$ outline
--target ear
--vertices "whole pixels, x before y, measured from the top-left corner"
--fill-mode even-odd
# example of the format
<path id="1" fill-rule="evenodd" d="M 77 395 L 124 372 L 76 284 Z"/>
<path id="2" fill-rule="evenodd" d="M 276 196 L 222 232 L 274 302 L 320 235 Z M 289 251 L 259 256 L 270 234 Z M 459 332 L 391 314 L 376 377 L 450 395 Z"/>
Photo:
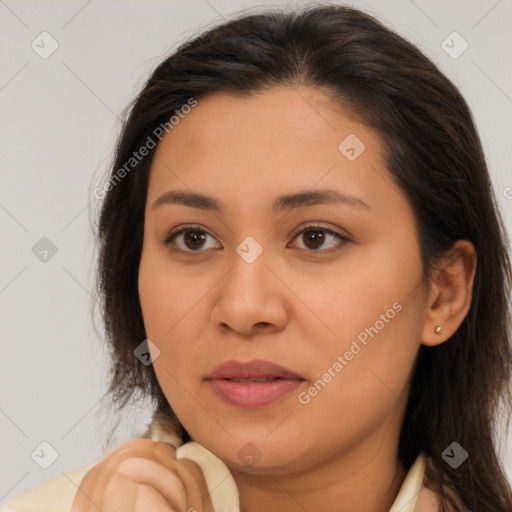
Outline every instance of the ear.
<path id="1" fill-rule="evenodd" d="M 443 257 L 431 280 L 431 286 L 426 307 L 421 343 L 427 346 L 436 346 L 450 338 L 457 330 L 468 313 L 471 305 L 473 285 L 477 262 L 476 250 L 471 242 L 467 240 L 459 240 L 453 244 L 447 255 Z M 441 330 L 436 334 L 436 328 L 440 326 Z"/>

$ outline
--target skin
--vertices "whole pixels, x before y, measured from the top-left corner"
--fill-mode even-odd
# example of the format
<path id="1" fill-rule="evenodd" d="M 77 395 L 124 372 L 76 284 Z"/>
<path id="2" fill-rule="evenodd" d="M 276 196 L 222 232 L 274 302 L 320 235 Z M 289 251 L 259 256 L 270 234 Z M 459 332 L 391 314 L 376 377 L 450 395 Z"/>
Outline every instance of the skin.
<path id="1" fill-rule="evenodd" d="M 462 240 L 453 245 L 452 258 L 435 271 L 430 289 L 423 278 L 416 227 L 411 207 L 386 170 L 380 136 L 332 104 L 324 90 L 301 87 L 277 87 L 247 98 L 221 94 L 198 100 L 198 105 L 160 141 L 152 164 L 145 215 L 144 241 L 139 273 L 139 293 L 147 335 L 161 351 L 153 354 L 156 374 L 169 403 L 193 439 L 217 455 L 228 466 L 239 489 L 241 512 L 349 511 L 388 512 L 408 471 L 398 461 L 398 440 L 417 353 L 421 344 L 432 346 L 446 341 L 457 329 L 469 310 L 476 258 L 472 244 Z M 233 359 L 248 361 L 256 358 L 266 359 L 287 367 L 305 379 L 297 392 L 262 409 L 240 409 L 220 400 L 205 379 L 218 364 Z M 322 188 L 334 189 L 361 198 L 370 208 L 338 203 L 303 207 L 273 215 L 267 208 L 278 195 Z M 398 302 L 402 308 L 306 405 L 298 400 L 298 394 L 308 390 L 348 350 L 355 338 Z M 170 190 L 195 191 L 214 197 L 225 205 L 224 212 L 212 212 L 177 204 L 152 205 L 161 195 Z M 168 246 L 164 242 L 171 229 L 190 223 L 205 232 L 205 241 L 193 246 L 182 233 Z M 349 238 L 341 242 L 324 231 L 325 243 L 315 245 L 302 230 L 306 221 Z M 365 143 L 365 150 L 352 162 L 337 147 L 351 133 Z M 250 235 L 264 250 L 254 262 L 248 264 L 235 250 Z M 246 466 L 236 453 L 249 442 L 256 446 L 261 457 L 254 466 Z M 440 335 L 433 332 L 437 325 L 443 326 Z M 327 254 L 326 249 L 337 247 L 341 250 Z"/>
<path id="2" fill-rule="evenodd" d="M 196 463 L 188 459 L 176 459 L 176 447 L 164 442 L 157 442 L 147 439 L 135 439 L 124 443 L 112 451 L 99 463 L 92 468 L 81 481 L 79 490 L 76 494 L 72 504 L 71 512 L 124 511 L 180 512 L 188 511 L 191 506 L 197 512 L 212 512 L 212 503 L 208 496 L 207 485 L 201 470 Z"/>

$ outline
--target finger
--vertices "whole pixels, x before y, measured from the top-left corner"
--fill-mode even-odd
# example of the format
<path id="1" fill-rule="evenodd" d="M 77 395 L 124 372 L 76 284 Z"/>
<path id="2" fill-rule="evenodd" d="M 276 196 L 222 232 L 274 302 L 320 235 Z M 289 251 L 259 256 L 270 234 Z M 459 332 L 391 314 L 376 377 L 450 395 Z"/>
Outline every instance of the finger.
<path id="1" fill-rule="evenodd" d="M 136 509 L 135 504 L 139 499 L 143 502 L 156 500 L 160 502 L 159 508 L 168 512 L 183 512 L 187 511 L 186 493 L 182 482 L 171 472 L 162 466 L 146 459 L 138 459 L 128 458 L 116 468 L 101 469 L 97 467 L 86 475 L 72 505 L 71 512 L 113 512 L 117 511 L 128 512 L 138 510 L 145 511 L 145 508 Z M 144 489 L 140 497 L 140 489 Z"/>
<path id="2" fill-rule="evenodd" d="M 214 511 L 213 504 L 203 470 L 199 464 L 194 460 L 183 457 L 178 459 L 178 463 L 183 467 L 189 470 L 196 481 L 200 490 L 200 497 L 201 501 L 196 504 L 194 496 L 189 496 L 189 501 L 192 507 L 199 512 L 208 511 Z"/>
<path id="3" fill-rule="evenodd" d="M 157 491 L 150 487 L 140 486 L 138 490 L 138 494 L 135 505 L 135 511 L 145 512 L 149 511 L 154 512 L 187 512 L 187 508 L 174 508 L 167 503 Z"/>
<path id="4" fill-rule="evenodd" d="M 190 507 L 194 507 L 198 512 L 202 512 L 205 507 L 204 503 L 209 501 L 209 493 L 200 467 L 195 463 L 186 459 L 189 463 L 184 464 L 177 460 L 176 455 L 176 448 L 171 444 L 164 442 L 142 439 L 135 442 L 126 443 L 124 446 L 112 453 L 110 458 L 106 463 L 106 467 L 116 467 L 123 461 L 129 458 L 135 458 L 139 457 L 147 459 L 162 465 L 174 474 L 177 478 L 183 482 L 185 490 L 187 502 Z M 190 470 L 190 464 L 196 466 L 195 472 Z M 195 473 L 200 477 L 196 479 Z"/>
<path id="5" fill-rule="evenodd" d="M 91 469 L 82 480 L 73 502 L 71 512 L 101 512 L 102 504 L 102 498 L 109 480 L 115 471 L 120 462 L 129 457 L 138 455 L 155 457 L 155 454 L 160 454 L 160 458 L 166 466 L 173 463 L 176 464 L 176 448 L 168 443 L 156 442 L 149 439 L 134 439 L 122 444 L 107 454 L 103 460 L 102 460 Z"/>
<path id="6" fill-rule="evenodd" d="M 138 489 L 139 485 L 138 483 L 133 481 L 121 474 L 114 473 L 114 474 L 110 476 L 101 495 L 101 504 L 102 512 L 136 512 L 136 503 L 139 491 Z"/>
<path id="7" fill-rule="evenodd" d="M 95 465 L 85 476 L 82 480 L 75 495 L 70 512 L 102 512 L 101 507 L 101 503 L 95 503 L 102 496 L 99 494 L 95 495 L 94 489 L 95 491 L 96 478 L 100 471 L 99 466 Z"/>
<path id="8" fill-rule="evenodd" d="M 103 501 L 106 489 L 119 464 L 119 460 L 123 461 L 123 457 L 129 457 L 133 449 L 138 446 L 140 450 L 141 444 L 132 442 L 130 442 L 120 446 L 111 452 L 88 472 L 83 479 L 78 489 L 72 504 L 71 512 L 104 512 Z M 147 447 L 143 450 L 147 451 L 148 443 L 141 443 Z"/>
<path id="9" fill-rule="evenodd" d="M 139 459 L 136 464 L 129 464 L 124 468 L 132 472 L 130 477 L 153 486 L 176 508 L 183 504 L 182 497 L 184 491 L 186 504 L 190 507 L 194 507 L 198 512 L 202 512 L 205 507 L 204 502 L 209 503 L 209 493 L 200 467 L 190 469 L 190 465 L 197 466 L 194 462 L 184 458 L 181 464 L 176 458 L 176 448 L 168 443 L 154 441 L 146 439 L 136 439 L 121 445 L 111 452 L 86 475 L 75 498 L 71 512 L 102 512 L 104 495 L 109 482 L 113 475 L 125 461 L 135 458 Z M 150 470 L 146 464 L 145 471 L 136 471 L 141 459 L 151 461 L 167 470 L 166 481 L 173 482 L 174 490 L 167 490 L 167 484 L 156 478 L 154 474 L 157 470 L 153 465 Z"/>
<path id="10" fill-rule="evenodd" d="M 161 451 L 167 454 L 176 461 L 176 447 L 175 447 L 169 443 L 161 441 L 154 441 L 150 439 L 137 438 L 126 442 L 120 445 L 108 453 L 106 457 L 103 459 L 105 462 L 113 457 L 126 452 L 136 451 L 141 449 L 155 451 Z"/>
<path id="11" fill-rule="evenodd" d="M 106 487 L 103 502 L 103 512 L 186 512 L 186 505 L 177 507 L 170 505 L 164 497 L 153 487 L 135 482 L 122 474 L 116 473 L 110 479 L 109 483 Z"/>
<path id="12" fill-rule="evenodd" d="M 132 457 L 123 461 L 118 467 L 116 473 L 123 475 L 133 481 L 153 489 L 167 501 L 168 505 L 176 509 L 186 511 L 187 507 L 187 495 L 183 481 L 173 472 L 168 469 L 164 466 L 152 460 Z"/>

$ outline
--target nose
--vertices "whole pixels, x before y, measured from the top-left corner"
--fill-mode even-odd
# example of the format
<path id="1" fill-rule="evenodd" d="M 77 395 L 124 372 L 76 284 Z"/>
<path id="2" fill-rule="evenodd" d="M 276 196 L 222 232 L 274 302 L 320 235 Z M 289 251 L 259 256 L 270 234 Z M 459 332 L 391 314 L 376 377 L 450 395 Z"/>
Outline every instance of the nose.
<path id="1" fill-rule="evenodd" d="M 211 319 L 214 326 L 225 331 L 234 331 L 240 335 L 247 337 L 262 332 L 277 332 L 285 328 L 288 321 L 288 300 L 291 293 L 276 274 L 275 270 L 270 267 L 271 263 L 264 252 L 252 262 L 247 261 L 236 252 L 232 259 L 232 266 L 223 279 L 219 282 L 218 295 L 211 314 Z"/>

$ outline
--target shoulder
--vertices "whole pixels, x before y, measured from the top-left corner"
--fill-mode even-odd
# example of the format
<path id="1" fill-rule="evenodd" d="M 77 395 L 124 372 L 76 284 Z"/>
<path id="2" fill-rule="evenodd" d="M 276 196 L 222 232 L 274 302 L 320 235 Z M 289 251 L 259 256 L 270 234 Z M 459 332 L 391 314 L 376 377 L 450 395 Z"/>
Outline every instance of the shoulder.
<path id="1" fill-rule="evenodd" d="M 48 479 L 37 485 L 11 498 L 0 505 L 0 512 L 69 512 L 78 489 L 85 476 L 99 460 L 91 464 L 82 466 Z M 167 421 L 165 415 L 157 414 L 155 419 L 146 431 L 139 437 L 151 439 L 155 441 L 164 441 L 179 447 L 182 443 L 175 422 Z"/>
<path id="2" fill-rule="evenodd" d="M 71 508 L 72 503 L 78 488 L 82 480 L 94 464 L 89 464 L 61 474 L 48 479 L 37 485 L 9 499 L 2 507 L 1 512 L 68 512 Z"/>

